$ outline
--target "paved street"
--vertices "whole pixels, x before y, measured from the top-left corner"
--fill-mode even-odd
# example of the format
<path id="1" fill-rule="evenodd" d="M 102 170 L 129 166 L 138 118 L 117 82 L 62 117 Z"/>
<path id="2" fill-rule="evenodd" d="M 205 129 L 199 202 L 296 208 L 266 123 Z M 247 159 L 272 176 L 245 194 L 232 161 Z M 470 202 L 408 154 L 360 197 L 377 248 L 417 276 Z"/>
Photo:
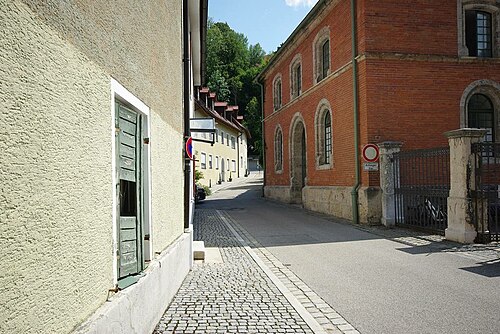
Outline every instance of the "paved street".
<path id="1" fill-rule="evenodd" d="M 306 212 L 298 207 L 265 200 L 261 197 L 260 178 L 255 174 L 243 182 L 220 190 L 198 205 L 195 226 L 195 239 L 203 239 L 210 250 L 220 250 L 221 259 L 210 255 L 207 263 L 198 263 L 188 277 L 157 328 L 156 333 L 220 332 L 253 333 L 407 333 L 500 333 L 500 266 L 498 245 L 480 246 L 463 246 L 443 241 L 441 237 L 403 230 L 356 226 L 325 216 Z"/>

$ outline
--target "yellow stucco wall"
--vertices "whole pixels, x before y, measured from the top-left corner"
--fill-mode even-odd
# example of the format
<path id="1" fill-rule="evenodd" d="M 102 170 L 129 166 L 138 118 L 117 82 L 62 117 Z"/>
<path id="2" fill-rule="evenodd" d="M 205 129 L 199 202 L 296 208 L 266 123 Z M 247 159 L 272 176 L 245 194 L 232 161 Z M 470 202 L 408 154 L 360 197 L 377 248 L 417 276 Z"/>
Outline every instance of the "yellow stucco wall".
<path id="1" fill-rule="evenodd" d="M 0 8 L 0 115 L 0 176 L 0 255 L 2 266 L 0 273 L 0 333 L 65 333 L 91 314 L 106 298 L 107 290 L 112 287 L 112 198 L 110 82 L 108 76 L 87 58 L 37 19 L 25 6 L 16 1 L 2 1 Z"/>
<path id="2" fill-rule="evenodd" d="M 113 284 L 113 201 L 112 134 L 111 77 L 115 79 L 150 108 L 151 134 L 151 168 L 152 232 L 153 252 L 161 252 L 183 233 L 182 112 L 181 2 L 120 0 L 112 1 L 0 0 L 0 143 L 0 255 L 3 265 L 0 271 L 0 333 L 65 333 L 71 331 L 104 303 Z"/>
<path id="3" fill-rule="evenodd" d="M 228 182 L 230 177 L 234 180 L 238 178 L 238 166 L 240 179 L 245 176 L 247 164 L 247 141 L 246 136 L 243 132 L 238 142 L 237 138 L 240 133 L 233 128 L 217 122 L 216 127 L 218 131 L 218 140 L 213 146 L 208 143 L 195 141 L 193 145 L 196 161 L 196 170 L 203 172 L 203 178 L 198 182 L 209 187 L 215 185 L 222 178 L 224 182 Z M 206 154 L 206 168 L 202 168 L 201 161 L 203 152 Z M 231 145 L 231 137 L 235 138 L 236 145 L 239 145 L 239 153 L 236 147 L 233 149 Z M 196 111 L 196 117 L 208 117 L 204 112 Z M 236 171 L 233 171 L 232 160 L 236 161 Z M 209 165 L 209 160 L 210 154 L 212 157 L 212 169 Z M 221 159 L 224 159 L 224 173 L 222 173 L 222 164 Z M 217 168 L 216 161 L 216 157 L 219 157 L 219 168 Z M 224 143 L 222 143 L 221 137 L 221 133 L 224 133 Z M 227 139 L 227 134 L 229 134 L 229 146 Z M 243 165 L 241 162 L 241 157 L 243 157 Z M 227 163 L 229 158 L 229 168 Z"/>
<path id="4" fill-rule="evenodd" d="M 167 124 L 154 112 L 152 115 L 152 131 L 151 135 L 152 155 L 152 221 L 153 235 L 152 233 L 153 251 L 158 253 L 162 251 L 184 232 L 183 221 L 183 193 L 184 185 L 183 162 L 182 158 L 184 154 L 182 150 L 184 143 L 182 134 L 177 132 Z"/>

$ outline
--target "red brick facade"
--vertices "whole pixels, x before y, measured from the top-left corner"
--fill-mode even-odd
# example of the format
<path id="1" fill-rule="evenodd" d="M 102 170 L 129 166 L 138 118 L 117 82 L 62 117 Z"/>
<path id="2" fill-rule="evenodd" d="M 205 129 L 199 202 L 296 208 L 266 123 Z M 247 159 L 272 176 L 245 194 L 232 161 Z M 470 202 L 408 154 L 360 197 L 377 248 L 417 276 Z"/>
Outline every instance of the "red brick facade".
<path id="1" fill-rule="evenodd" d="M 467 126 L 464 105 L 474 91 L 485 91 L 495 106 L 495 113 L 499 115 L 500 87 L 500 64 L 497 26 L 493 27 L 493 58 L 460 56 L 459 30 L 464 29 L 458 13 L 473 2 L 494 4 L 480 9 L 494 12 L 492 17 L 498 17 L 499 1 L 437 0 L 433 1 L 423 0 L 410 1 L 392 0 L 359 0 L 357 4 L 357 25 L 359 116 L 359 146 L 386 141 L 400 141 L 404 143 L 403 149 L 426 148 L 448 145 L 443 132 Z M 264 123 L 266 170 L 265 187 L 269 189 L 291 187 L 293 149 L 291 128 L 296 119 L 302 119 L 305 127 L 307 177 L 304 186 L 312 188 L 325 187 L 352 187 L 355 182 L 355 172 L 352 53 L 351 40 L 350 0 L 320 0 L 283 46 L 278 51 L 260 77 L 264 85 Z M 331 111 L 332 145 L 332 163 L 326 167 L 318 163 L 318 125 L 315 121 L 318 106 L 326 100 Z M 314 79 L 314 45 L 317 34 L 328 29 L 330 53 L 329 75 L 317 84 Z M 302 92 L 297 98 L 291 98 L 290 64 L 299 53 L 301 58 L 302 74 Z M 283 170 L 275 171 L 275 134 L 279 126 L 283 131 Z M 378 172 L 361 172 L 361 186 L 367 189 L 379 186 Z M 274 111 L 273 79 L 281 74 L 282 83 L 281 106 Z M 361 221 L 377 221 L 377 209 L 367 209 Z M 288 195 L 278 196 L 270 192 L 268 196 L 289 200 Z M 324 209 L 318 210 L 351 218 L 346 215 Z M 316 199 L 302 196 L 305 204 Z M 500 117 L 496 116 L 495 121 L 497 125 Z"/>

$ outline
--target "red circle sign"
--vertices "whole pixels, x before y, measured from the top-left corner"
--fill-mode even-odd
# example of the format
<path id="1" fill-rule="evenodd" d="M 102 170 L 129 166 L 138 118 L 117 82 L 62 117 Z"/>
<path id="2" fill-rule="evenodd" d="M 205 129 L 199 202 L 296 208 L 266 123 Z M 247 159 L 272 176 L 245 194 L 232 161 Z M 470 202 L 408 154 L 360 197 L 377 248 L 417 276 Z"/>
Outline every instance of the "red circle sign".
<path id="1" fill-rule="evenodd" d="M 188 155 L 189 159 L 193 159 L 193 152 L 192 137 L 189 137 L 186 141 L 186 154 Z"/>
<path id="2" fill-rule="evenodd" d="M 367 144 L 363 147 L 362 151 L 362 155 L 364 160 L 368 162 L 376 162 L 379 158 L 379 149 L 377 145 L 373 144 Z"/>

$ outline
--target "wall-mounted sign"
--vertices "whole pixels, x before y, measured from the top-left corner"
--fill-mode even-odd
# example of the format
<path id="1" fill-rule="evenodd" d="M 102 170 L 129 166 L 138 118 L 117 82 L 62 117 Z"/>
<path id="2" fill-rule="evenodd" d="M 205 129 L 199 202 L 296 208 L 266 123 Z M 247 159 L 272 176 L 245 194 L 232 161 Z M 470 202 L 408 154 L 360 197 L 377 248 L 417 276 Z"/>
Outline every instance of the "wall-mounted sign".
<path id="1" fill-rule="evenodd" d="M 379 157 L 379 149 L 377 145 L 373 144 L 367 144 L 363 147 L 362 151 L 362 155 L 364 160 L 368 162 L 374 162 L 378 161 Z"/>
<path id="2" fill-rule="evenodd" d="M 193 157 L 193 152 L 192 137 L 189 137 L 186 141 L 186 153 L 190 160 L 191 159 L 192 161 Z"/>
<path id="3" fill-rule="evenodd" d="M 378 162 L 367 162 L 363 163 L 363 170 L 366 171 L 377 171 L 379 170 L 379 166 Z"/>

